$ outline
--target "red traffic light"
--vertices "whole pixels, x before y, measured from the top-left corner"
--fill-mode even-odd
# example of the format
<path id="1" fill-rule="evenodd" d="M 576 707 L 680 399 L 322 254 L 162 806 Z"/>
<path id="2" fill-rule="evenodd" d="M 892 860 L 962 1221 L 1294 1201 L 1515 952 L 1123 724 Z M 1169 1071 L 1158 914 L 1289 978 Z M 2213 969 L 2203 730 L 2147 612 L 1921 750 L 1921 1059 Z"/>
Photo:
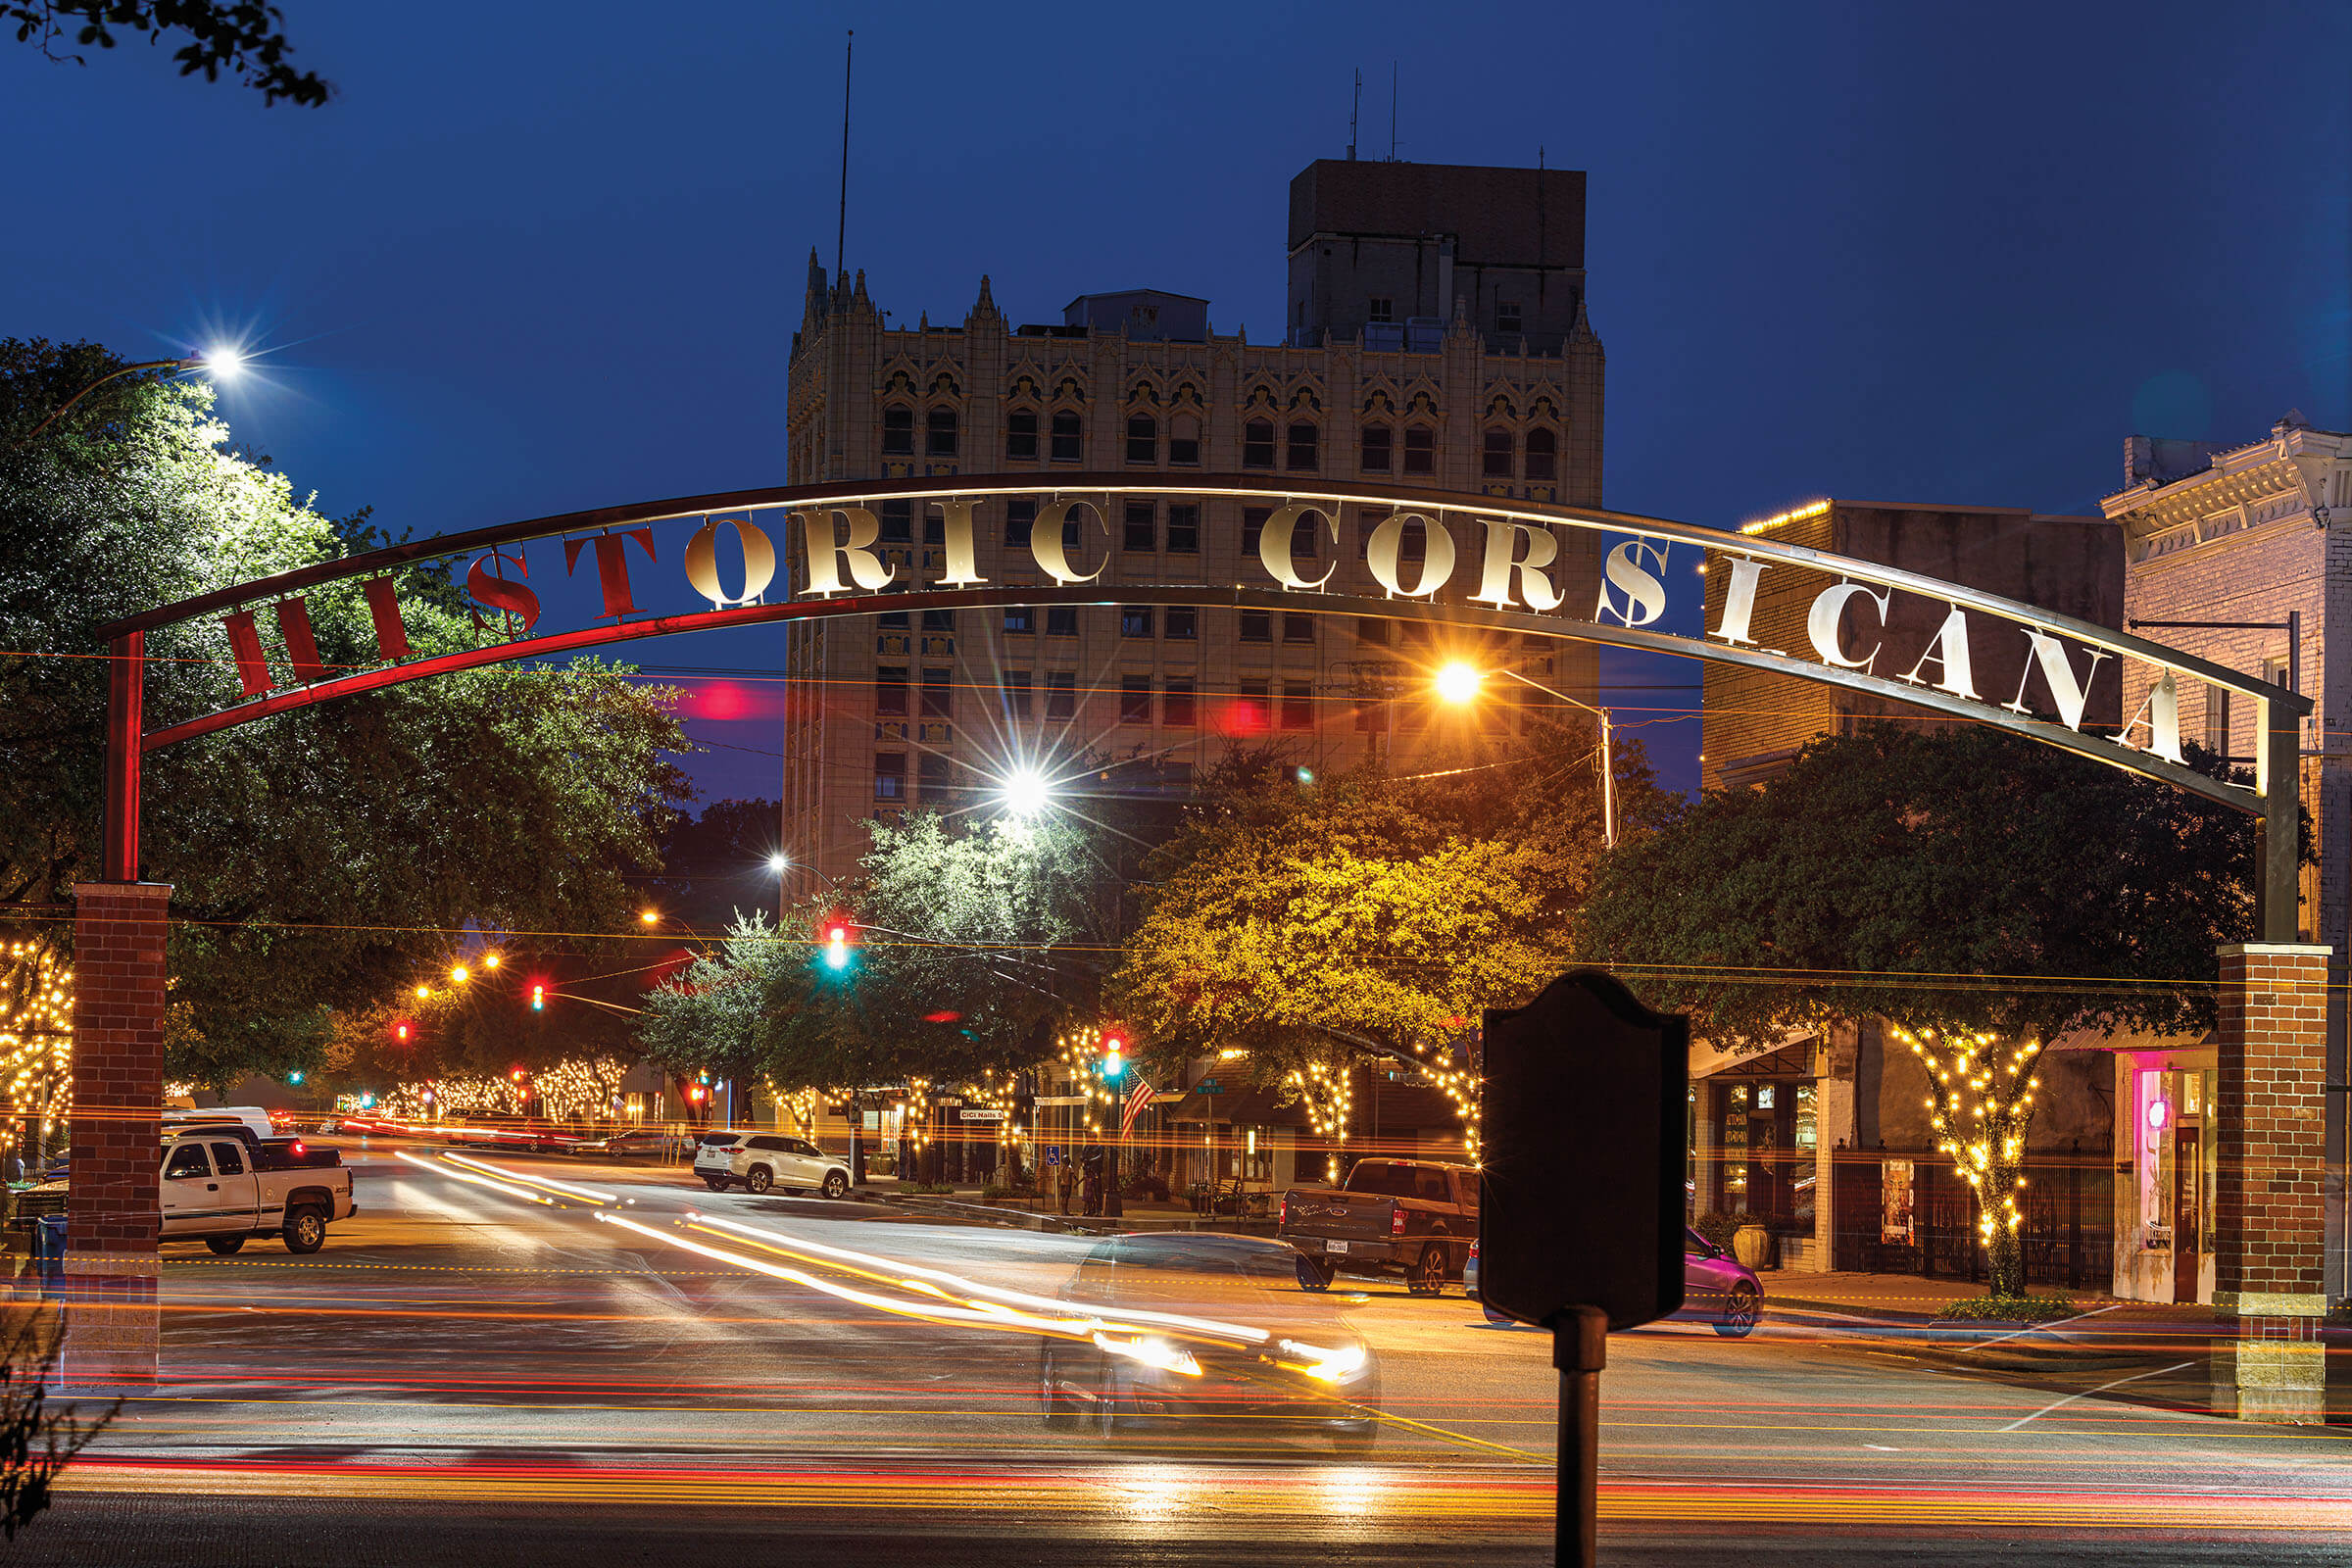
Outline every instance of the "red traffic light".
<path id="1" fill-rule="evenodd" d="M 511 1070 L 511 1077 L 514 1081 L 520 1082 L 525 1078 L 525 1070 L 518 1066 Z"/>
<path id="2" fill-rule="evenodd" d="M 1121 1052 L 1125 1049 L 1123 1038 L 1116 1034 L 1112 1034 L 1103 1041 L 1104 1050 L 1113 1055 Z"/>
<path id="3" fill-rule="evenodd" d="M 394 1032 L 396 1040 L 405 1043 L 410 1037 L 410 1026 L 406 1021 L 395 1023 Z"/>
<path id="4" fill-rule="evenodd" d="M 531 988 L 530 1008 L 535 1011 L 544 1011 L 546 985 L 539 983 L 534 983 Z"/>
<path id="5" fill-rule="evenodd" d="M 837 944 L 846 942 L 848 935 L 848 930 L 846 926 L 837 924 L 830 927 L 828 934 L 828 941 Z"/>

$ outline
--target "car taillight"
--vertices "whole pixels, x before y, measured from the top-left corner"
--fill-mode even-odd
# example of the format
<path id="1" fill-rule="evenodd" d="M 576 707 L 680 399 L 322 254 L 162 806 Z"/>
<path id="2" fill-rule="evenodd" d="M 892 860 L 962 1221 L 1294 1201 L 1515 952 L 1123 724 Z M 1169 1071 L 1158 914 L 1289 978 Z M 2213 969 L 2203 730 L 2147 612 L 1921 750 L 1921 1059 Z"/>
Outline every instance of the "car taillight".
<path id="1" fill-rule="evenodd" d="M 1287 1193 L 1282 1199 L 1278 1214 L 1278 1227 L 1287 1226 L 1289 1201 Z"/>
<path id="2" fill-rule="evenodd" d="M 1393 1207 L 1391 1229 L 1393 1235 L 1403 1235 L 1406 1227 L 1405 1211 L 1399 1205 Z"/>

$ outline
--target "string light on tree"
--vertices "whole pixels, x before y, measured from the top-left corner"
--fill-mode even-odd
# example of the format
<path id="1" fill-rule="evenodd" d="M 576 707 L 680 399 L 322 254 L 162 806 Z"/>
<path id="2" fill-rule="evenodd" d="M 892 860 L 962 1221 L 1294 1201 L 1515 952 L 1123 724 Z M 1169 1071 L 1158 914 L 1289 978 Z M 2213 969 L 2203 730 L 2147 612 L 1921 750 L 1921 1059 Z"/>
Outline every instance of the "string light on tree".
<path id="1" fill-rule="evenodd" d="M 2023 1167 L 2039 1080 L 2032 1068 L 2043 1046 L 2038 1041 L 2005 1044 L 1994 1035 L 1924 1028 L 1915 1033 L 1896 1025 L 1896 1037 L 1909 1045 L 1928 1070 L 1931 1091 L 1926 1101 L 1938 1151 L 1948 1155 L 1977 1198 L 1979 1236 L 1985 1250 L 1993 1297 L 2023 1297 L 2025 1290 L 2023 1249 L 2019 1234 L 2025 1217 L 2019 1197 L 2028 1186 Z"/>
<path id="2" fill-rule="evenodd" d="M 0 1146 L 15 1150 L 29 1134 L 36 1154 L 45 1154 L 48 1141 L 70 1111 L 73 1071 L 73 974 L 49 941 L 35 937 L 11 942 L 5 951 L 5 969 L 0 971 L 0 1095 L 5 1097 L 8 1121 Z"/>

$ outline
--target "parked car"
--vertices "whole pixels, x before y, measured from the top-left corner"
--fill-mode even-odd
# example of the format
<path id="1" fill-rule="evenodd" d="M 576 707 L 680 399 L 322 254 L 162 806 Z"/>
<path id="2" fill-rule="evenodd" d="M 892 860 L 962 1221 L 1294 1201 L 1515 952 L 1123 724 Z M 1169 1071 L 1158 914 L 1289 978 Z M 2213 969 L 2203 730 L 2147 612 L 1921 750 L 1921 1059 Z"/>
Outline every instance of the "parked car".
<path id="1" fill-rule="evenodd" d="M 1106 1237 L 1085 1256 L 1060 1298 L 1100 1325 L 1090 1341 L 1053 1338 L 1041 1341 L 1038 1387 L 1048 1426 L 1081 1427 L 1106 1439 L 1150 1427 L 1177 1429 L 1188 1444 L 1211 1430 L 1231 1431 L 1246 1444 L 1263 1432 L 1321 1434 L 1343 1452 L 1362 1452 L 1375 1445 L 1379 1421 L 1379 1369 L 1370 1349 L 1330 1305 L 1294 1291 L 1295 1253 L 1281 1243 L 1246 1236 L 1148 1233 Z"/>
<path id="2" fill-rule="evenodd" d="M 162 1146 L 159 1184 L 162 1240 L 203 1240 L 216 1254 L 235 1253 L 251 1236 L 278 1236 L 291 1253 L 316 1253 L 323 1244 L 330 1224 L 356 1213 L 351 1173 L 340 1165 L 339 1152 L 324 1149 L 317 1153 L 335 1156 L 332 1164 L 309 1163 L 310 1150 L 300 1161 L 269 1148 L 291 1140 L 251 1140 L 211 1129 L 167 1137 Z"/>
<path id="3" fill-rule="evenodd" d="M 1342 1189 L 1297 1188 L 1283 1194 L 1276 1236 L 1297 1249 L 1296 1274 L 1302 1289 L 1325 1291 L 1339 1271 L 1404 1275 L 1413 1294 L 1440 1295 L 1446 1280 L 1456 1278 L 1478 1227 L 1479 1177 L 1476 1168 L 1434 1161 L 1369 1158 L 1357 1161 Z"/>
<path id="4" fill-rule="evenodd" d="M 1723 1337 L 1744 1337 L 1752 1332 L 1760 1319 L 1763 1287 L 1755 1273 L 1694 1230 L 1685 1227 L 1685 1306 L 1677 1317 L 1708 1319 Z M 1473 1241 L 1463 1274 L 1465 1296 L 1479 1299 L 1479 1244 Z M 1494 1324 L 1514 1321 L 1481 1302 L 1487 1319 Z"/>
<path id="5" fill-rule="evenodd" d="M 692 1168 L 714 1193 L 737 1183 L 756 1195 L 775 1187 L 808 1189 L 834 1200 L 846 1196 L 853 1180 L 847 1160 L 827 1154 L 807 1140 L 780 1134 L 728 1131 L 704 1133 L 699 1140 Z"/>
<path id="6" fill-rule="evenodd" d="M 261 1106 L 220 1106 L 205 1108 L 179 1107 L 163 1110 L 161 1118 L 166 1135 L 186 1129 L 200 1127 L 208 1129 L 223 1125 L 242 1126 L 257 1137 L 265 1139 L 279 1136 L 279 1129 L 273 1126 L 270 1112 Z"/>

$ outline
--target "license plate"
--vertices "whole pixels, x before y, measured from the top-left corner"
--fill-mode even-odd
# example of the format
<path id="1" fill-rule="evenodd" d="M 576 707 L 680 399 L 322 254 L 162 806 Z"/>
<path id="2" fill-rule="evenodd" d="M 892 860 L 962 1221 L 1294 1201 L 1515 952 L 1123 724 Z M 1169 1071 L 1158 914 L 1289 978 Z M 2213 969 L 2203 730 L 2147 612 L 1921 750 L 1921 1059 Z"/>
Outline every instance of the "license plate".
<path id="1" fill-rule="evenodd" d="M 1347 1254 L 1349 1250 L 1349 1242 L 1343 1240 L 1329 1240 L 1324 1243 L 1326 1251 L 1330 1253 Z"/>

